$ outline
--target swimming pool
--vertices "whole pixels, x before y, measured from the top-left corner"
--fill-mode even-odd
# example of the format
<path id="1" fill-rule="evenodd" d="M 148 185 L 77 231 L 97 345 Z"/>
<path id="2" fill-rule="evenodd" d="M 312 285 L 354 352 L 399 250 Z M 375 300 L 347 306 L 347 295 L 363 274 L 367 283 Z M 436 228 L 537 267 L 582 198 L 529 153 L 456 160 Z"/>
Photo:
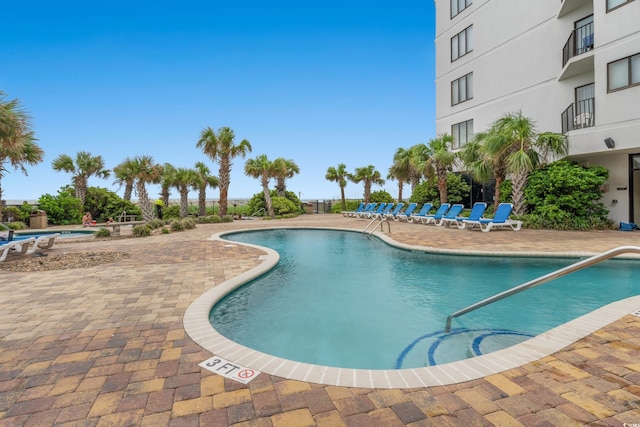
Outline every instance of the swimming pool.
<path id="1" fill-rule="evenodd" d="M 38 237 L 44 235 L 49 235 L 58 233 L 60 234 L 59 238 L 72 238 L 85 237 L 90 236 L 94 234 L 96 230 L 59 230 L 55 231 L 22 232 L 17 232 L 16 234 L 21 237 Z"/>
<path id="2" fill-rule="evenodd" d="M 495 270 L 510 261 L 504 258 L 478 258 L 489 273 L 461 273 L 457 269 L 475 257 L 436 255 L 399 250 L 374 239 L 365 238 L 359 233 L 322 230 L 294 230 L 289 229 L 225 235 L 224 239 L 245 240 L 274 247 L 274 236 L 290 236 L 301 245 L 293 250 L 296 256 L 289 260 L 285 249 L 278 248 L 283 257 L 273 271 L 268 272 L 270 265 L 261 266 L 259 270 L 233 279 L 209 291 L 190 306 L 185 315 L 185 328 L 193 339 L 216 354 L 247 366 L 285 377 L 321 383 L 357 386 L 400 387 L 437 385 L 475 378 L 535 360 L 561 348 L 639 307 L 639 298 L 630 298 L 591 313 L 587 322 L 580 319 L 571 322 L 523 343 L 487 354 L 494 349 L 503 331 L 509 332 L 508 344 L 516 342 L 534 312 L 546 320 L 550 312 L 563 311 L 550 308 L 547 299 L 540 300 L 536 294 L 543 288 L 556 285 L 558 280 L 509 299 L 525 298 L 536 310 L 503 307 L 501 302 L 455 320 L 453 335 L 462 336 L 459 328 L 482 329 L 464 349 L 467 354 L 477 350 L 486 355 L 453 363 L 447 363 L 448 347 L 458 345 L 451 337 L 437 337 L 428 342 L 421 338 L 435 332 L 441 332 L 447 315 L 468 304 L 495 293 L 477 285 L 469 291 L 461 287 L 483 275 L 490 277 L 491 284 L 500 283 L 503 290 L 575 261 L 566 259 L 558 262 L 548 259 L 520 259 L 516 262 L 530 264 L 534 272 L 508 271 L 505 275 L 497 276 Z M 292 297 L 301 285 L 318 276 L 320 282 L 302 293 L 312 304 L 303 309 L 300 318 L 316 316 L 316 303 L 322 300 L 332 300 L 332 306 L 347 300 L 345 289 L 331 288 L 342 277 L 348 286 L 341 287 L 360 289 L 360 298 L 371 309 L 355 316 L 349 307 L 336 310 L 352 316 L 344 323 L 358 325 L 355 330 L 366 332 L 362 339 L 343 328 L 328 327 L 330 339 L 323 338 L 317 322 L 310 326 L 300 325 L 298 319 L 283 320 L 268 314 L 269 320 L 252 323 L 276 331 L 276 342 L 291 341 L 294 347 L 311 347 L 315 357 L 333 353 L 325 344 L 332 341 L 347 349 L 363 342 L 380 345 L 388 337 L 398 342 L 382 365 L 347 365 L 367 369 L 330 368 L 344 363 L 317 359 L 305 360 L 295 356 L 278 353 L 278 348 L 264 349 L 258 344 L 239 345 L 219 334 L 222 328 L 205 327 L 193 319 L 208 315 L 214 303 L 222 299 L 246 298 L 248 303 L 253 296 L 241 293 L 255 286 L 242 286 L 249 278 L 262 273 L 261 280 L 273 277 L 277 279 L 255 292 L 257 306 L 274 306 L 279 311 L 289 305 L 306 305 Z M 432 325 L 423 313 L 412 319 L 402 320 L 403 310 L 388 310 L 388 295 L 399 294 L 408 306 L 416 306 L 438 299 L 446 300 L 449 306 L 430 310 L 437 314 Z M 608 281 L 612 271 L 628 277 L 639 267 L 635 261 L 615 261 L 602 264 L 603 270 L 599 275 L 590 274 L 578 283 Z M 293 289 L 280 294 L 282 271 L 300 268 L 301 272 Z M 438 275 L 432 266 L 427 275 L 408 267 L 413 263 L 430 264 L 424 260 L 447 266 L 448 274 Z M 593 306 L 586 305 L 570 316 L 536 327 L 535 333 L 591 310 Z M 329 266 L 319 265 L 318 255 L 332 250 L 338 258 Z M 371 292 L 370 282 L 375 279 L 394 284 L 390 290 Z M 357 256 L 349 256 L 345 251 L 345 241 L 356 240 L 365 246 L 356 248 Z M 420 369 L 409 367 L 429 365 L 429 352 L 437 341 L 435 355 L 438 365 Z M 240 303 L 234 305 L 242 315 L 254 310 L 253 306 Z M 596 308 L 606 303 L 596 291 L 588 299 L 596 301 Z M 256 327 L 258 341 L 272 341 L 260 329 Z M 341 271 L 334 271 L 345 266 L 356 273 L 353 279 Z M 427 280 L 439 285 L 428 292 L 423 291 Z M 279 255 L 268 249 L 271 266 L 277 261 Z M 283 331 L 287 325 L 293 326 L 293 335 L 286 336 Z M 450 297 L 458 293 L 469 300 L 455 301 Z M 370 304 L 377 299 L 384 309 L 373 308 Z M 499 317 L 508 319 L 507 328 L 498 323 Z M 571 295 L 570 307 L 581 307 Z M 310 241 L 300 235 L 305 233 L 315 233 Z M 406 277 L 412 278 L 413 284 L 400 283 Z M 490 313 L 495 307 L 502 314 L 498 317 Z M 268 243 L 254 240 L 257 235 L 267 239 Z M 631 295 L 639 295 L 638 288 L 631 288 Z M 377 350 L 356 352 L 377 355 Z M 225 296 L 231 289 L 241 286 L 235 293 Z M 403 352 L 402 360 L 400 365 L 395 365 Z M 325 313 L 319 318 L 334 317 Z"/>

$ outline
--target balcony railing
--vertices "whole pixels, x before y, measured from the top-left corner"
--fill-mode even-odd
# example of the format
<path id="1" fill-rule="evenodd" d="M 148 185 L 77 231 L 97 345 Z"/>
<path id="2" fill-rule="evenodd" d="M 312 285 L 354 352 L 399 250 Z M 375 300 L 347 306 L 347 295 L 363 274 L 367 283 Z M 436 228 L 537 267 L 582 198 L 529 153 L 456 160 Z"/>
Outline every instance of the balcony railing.
<path id="1" fill-rule="evenodd" d="M 570 104 L 561 115 L 562 125 L 562 133 L 566 133 L 573 130 L 595 126 L 595 117 L 594 98 L 587 99 Z"/>
<path id="2" fill-rule="evenodd" d="M 563 49 L 563 68 L 570 59 L 575 56 L 580 55 L 594 48 L 594 27 L 592 22 L 575 29 L 569 37 Z"/>

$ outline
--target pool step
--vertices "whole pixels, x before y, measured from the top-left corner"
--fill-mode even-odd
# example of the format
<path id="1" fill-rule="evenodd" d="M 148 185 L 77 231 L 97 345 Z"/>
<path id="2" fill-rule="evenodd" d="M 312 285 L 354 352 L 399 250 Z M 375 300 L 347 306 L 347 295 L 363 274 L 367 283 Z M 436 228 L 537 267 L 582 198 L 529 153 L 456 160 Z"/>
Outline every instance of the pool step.
<path id="1" fill-rule="evenodd" d="M 403 365 L 414 366 L 419 363 L 425 366 L 432 366 L 478 356 L 509 347 L 532 337 L 533 335 L 517 331 L 502 329 L 479 329 L 457 328 L 447 333 L 443 331 L 436 331 L 419 337 L 402 351 L 397 359 L 396 369 L 401 369 Z"/>

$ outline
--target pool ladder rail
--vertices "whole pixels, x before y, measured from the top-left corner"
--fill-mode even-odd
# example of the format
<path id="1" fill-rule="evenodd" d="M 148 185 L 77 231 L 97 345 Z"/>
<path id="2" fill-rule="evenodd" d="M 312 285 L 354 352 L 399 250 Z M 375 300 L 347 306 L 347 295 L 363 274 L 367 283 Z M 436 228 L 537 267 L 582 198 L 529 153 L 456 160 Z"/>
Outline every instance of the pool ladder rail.
<path id="1" fill-rule="evenodd" d="M 460 316 L 510 296 L 563 276 L 588 267 L 621 254 L 628 253 L 635 253 L 640 254 L 640 247 L 634 246 L 621 246 L 580 261 L 555 271 L 522 284 L 466 307 L 453 313 L 447 317 L 446 324 L 444 331 L 448 333 L 451 331 L 451 325 L 453 318 Z"/>
<path id="2" fill-rule="evenodd" d="M 380 227 L 380 231 L 384 232 L 384 229 L 383 224 L 386 223 L 388 227 L 388 231 L 390 235 L 391 231 L 390 228 L 390 223 L 387 218 L 383 217 L 377 217 L 372 219 L 362 232 L 363 234 L 367 234 L 367 231 L 369 230 L 368 234 L 369 236 L 372 235 L 376 228 L 379 223 Z M 374 227 L 370 230 L 369 229 L 371 225 L 377 222 Z"/>

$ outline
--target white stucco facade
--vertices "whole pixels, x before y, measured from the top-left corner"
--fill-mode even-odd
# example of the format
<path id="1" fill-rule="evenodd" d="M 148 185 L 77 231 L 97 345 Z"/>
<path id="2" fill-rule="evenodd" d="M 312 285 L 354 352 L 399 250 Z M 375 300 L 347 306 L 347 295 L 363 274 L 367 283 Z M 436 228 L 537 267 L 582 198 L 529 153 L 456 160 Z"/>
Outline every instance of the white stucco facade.
<path id="1" fill-rule="evenodd" d="M 521 111 L 526 116 L 535 120 L 538 131 L 564 132 L 568 136 L 570 147 L 569 158 L 587 164 L 608 167 L 610 175 L 603 199 L 613 220 L 640 223 L 640 79 L 640 43 L 640 0 L 436 0 L 436 133 L 455 134 L 462 122 L 470 123 L 473 133 L 485 131 L 492 122 L 506 113 Z M 610 90 L 609 83 L 611 62 L 629 64 L 629 84 Z M 609 137 L 615 144 L 610 149 L 605 142 Z M 464 79 L 464 89 L 458 89 L 463 76 L 472 76 Z M 452 1 L 456 3 L 459 11 L 452 13 Z"/>

